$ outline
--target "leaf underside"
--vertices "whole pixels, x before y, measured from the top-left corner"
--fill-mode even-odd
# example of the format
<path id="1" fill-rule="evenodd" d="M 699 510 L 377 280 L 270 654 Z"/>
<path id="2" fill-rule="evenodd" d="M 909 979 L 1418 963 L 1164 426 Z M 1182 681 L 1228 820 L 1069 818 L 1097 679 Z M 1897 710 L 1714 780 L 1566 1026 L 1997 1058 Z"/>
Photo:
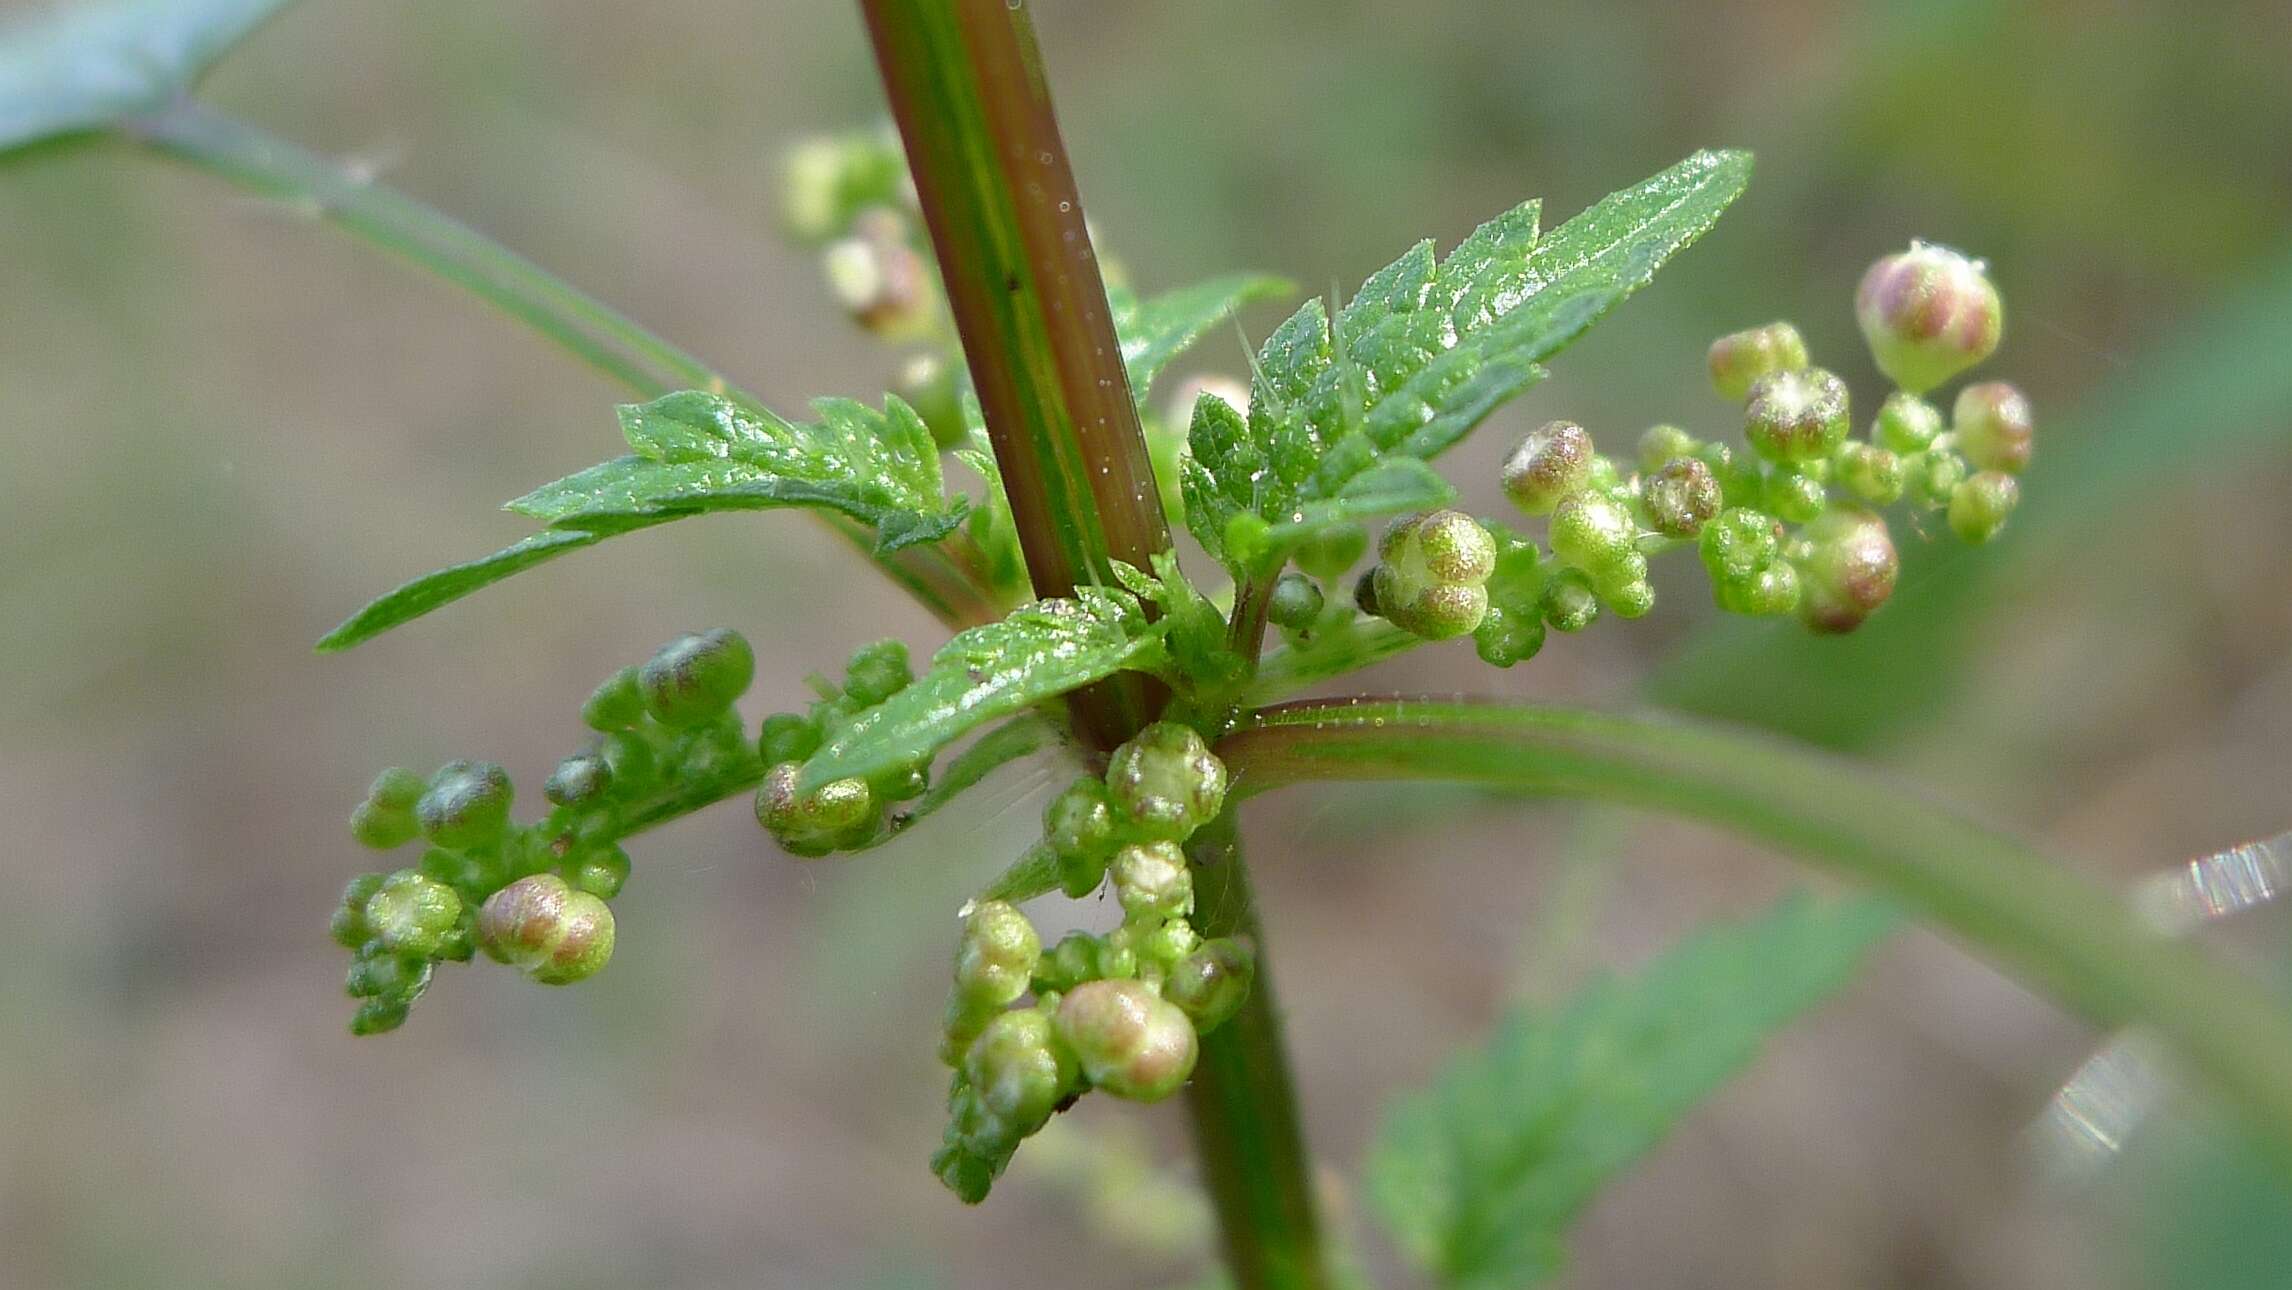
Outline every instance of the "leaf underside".
<path id="1" fill-rule="evenodd" d="M 132 115 L 153 110 L 189 90 L 218 59 L 293 0 L 80 0 L 74 3 L 0 19 L 0 155 L 64 136 L 102 129 Z"/>
<path id="2" fill-rule="evenodd" d="M 1689 1111 L 1754 1061 L 1766 1039 L 1850 982 L 1867 953 L 1895 924 L 1889 909 L 1871 900 L 1819 901 L 1803 894 L 1791 897 L 1752 921 L 1709 928 L 1672 949 L 1633 977 L 1601 979 L 1553 1014 L 1524 1009 L 1508 1015 L 1485 1045 L 1454 1058 L 1429 1089 L 1398 1101 L 1389 1111 L 1370 1150 L 1367 1181 L 1372 1201 L 1398 1244 L 1441 1285 L 1462 1290 L 1515 1290 L 1556 1273 L 1564 1262 L 1563 1232 L 1599 1189 L 1669 1133 Z"/>
<path id="3" fill-rule="evenodd" d="M 1208 549 L 1236 567 L 1258 561 L 1260 552 L 1227 552 L 1225 539 L 1233 518 L 1247 513 L 1289 533 L 1308 532 L 1362 474 L 1396 459 L 1428 460 L 1450 447 L 1495 408 L 1544 377 L 1541 365 L 1649 279 L 1668 258 L 1706 232 L 1747 183 L 1751 158 L 1740 152 L 1701 152 L 1631 189 L 1615 193 L 1550 233 L 1539 237 L 1537 202 L 1525 203 L 1477 229 L 1441 261 L 1427 240 L 1369 278 L 1332 320 L 1321 300 L 1308 301 L 1259 350 L 1247 418 L 1210 396 L 1197 402 L 1184 481 L 1189 527 Z M 1398 509 L 1408 492 L 1380 489 Z M 1349 518 L 1371 513 L 1365 501 L 1348 509 Z"/>

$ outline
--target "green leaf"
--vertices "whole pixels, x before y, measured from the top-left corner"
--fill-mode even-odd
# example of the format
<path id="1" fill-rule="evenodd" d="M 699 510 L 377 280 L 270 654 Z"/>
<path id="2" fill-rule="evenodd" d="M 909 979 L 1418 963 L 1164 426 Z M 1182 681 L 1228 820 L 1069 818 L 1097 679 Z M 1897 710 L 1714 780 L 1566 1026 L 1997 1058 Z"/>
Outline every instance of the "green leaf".
<path id="1" fill-rule="evenodd" d="M 1554 1274 L 1564 1261 L 1562 1232 L 1598 1189 L 1663 1138 L 1689 1111 L 1753 1062 L 1767 1038 L 1850 981 L 1867 951 L 1895 925 L 1890 911 L 1870 900 L 1824 903 L 1799 895 L 1752 921 L 1707 930 L 1668 952 L 1634 977 L 1597 981 L 1555 1014 L 1519 1009 L 1504 1020 L 1484 1047 L 1458 1055 L 1427 1091 L 1403 1099 L 1388 1114 L 1369 1154 L 1367 1187 L 1396 1241 L 1444 1286 L 1473 1290 L 1511 1290 Z"/>
<path id="2" fill-rule="evenodd" d="M 292 0 L 95 0 L 0 19 L 0 154 L 63 136 L 105 128 L 129 116 L 155 109 L 187 91 L 219 58 Z"/>
<path id="3" fill-rule="evenodd" d="M 1151 670 L 1163 666 L 1162 626 L 1148 622 L 1136 597 L 1113 588 L 1082 587 L 1072 599 L 1041 600 L 1019 608 L 1007 618 L 959 633 L 935 654 L 926 670 L 910 685 L 858 717 L 821 748 L 805 765 L 803 783 L 810 788 L 842 777 L 867 776 L 921 762 L 966 731 L 1125 670 Z"/>
<path id="4" fill-rule="evenodd" d="M 542 487 L 508 504 L 510 509 L 561 527 L 591 529 L 603 522 L 675 517 L 719 511 L 813 506 L 840 512 L 876 528 L 878 554 L 944 537 L 962 521 L 963 501 L 944 495 L 937 449 L 919 416 L 894 396 L 880 413 L 851 400 L 823 399 L 814 405 L 819 421 L 798 424 L 716 394 L 690 390 L 619 410 L 623 432 L 634 452 Z"/>
<path id="5" fill-rule="evenodd" d="M 369 603 L 322 638 L 315 648 L 326 653 L 343 651 L 485 587 L 570 552 L 590 546 L 617 532 L 645 526 L 639 523 L 612 530 L 547 530 L 485 557 L 429 573 L 404 584 Z"/>
<path id="6" fill-rule="evenodd" d="M 1480 227 L 1441 262 L 1427 240 L 1372 276 L 1332 320 L 1321 301 L 1308 301 L 1260 348 L 1247 421 L 1215 401 L 1197 402 L 1184 481 L 1189 525 L 1199 540 L 1238 569 L 1248 566 L 1224 550 L 1234 516 L 1252 514 L 1269 526 L 1306 525 L 1309 504 L 1339 498 L 1359 475 L 1396 458 L 1428 460 L 1454 444 L 1495 408 L 1544 376 L 1540 361 L 1559 351 L 1650 278 L 1669 257 L 1707 231 L 1748 182 L 1751 158 L 1739 152 L 1703 152 L 1631 189 L 1617 193 L 1540 238 L 1537 202 L 1524 204 Z"/>
<path id="7" fill-rule="evenodd" d="M 1146 401 L 1151 387 L 1167 364 L 1247 303 L 1290 293 L 1295 287 L 1282 279 L 1260 275 L 1228 275 L 1171 291 L 1142 302 L 1128 288 L 1110 286 L 1108 295 L 1115 327 L 1134 395 L 1142 406 Z"/>

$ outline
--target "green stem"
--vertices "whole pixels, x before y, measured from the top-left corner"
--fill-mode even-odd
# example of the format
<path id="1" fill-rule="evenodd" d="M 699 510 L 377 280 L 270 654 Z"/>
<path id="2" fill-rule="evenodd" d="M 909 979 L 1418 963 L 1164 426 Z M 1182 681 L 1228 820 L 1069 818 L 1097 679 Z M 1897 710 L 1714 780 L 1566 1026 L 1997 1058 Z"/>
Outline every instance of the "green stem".
<path id="1" fill-rule="evenodd" d="M 2019 844 L 1948 813 L 1837 759 L 1766 738 L 1699 724 L 1553 708 L 1383 698 L 1306 702 L 1262 710 L 1218 747 L 1244 794 L 1308 780 L 1445 779 L 1616 802 L 1692 816 L 1770 842 L 1822 868 L 1868 883 L 2069 1009 L 2102 1027 L 2139 1025 L 2161 1037 L 2184 1065 L 2245 1118 L 2281 1168 L 2292 1173 L 2292 1012 L 2265 991 L 2143 923 L 2117 900 Z"/>
<path id="2" fill-rule="evenodd" d="M 1027 15 L 1017 0 L 862 0 L 890 105 L 897 121 L 1036 593 L 1055 597 L 1082 585 L 1112 585 L 1114 560 L 1144 568 L 1171 544 L 1098 267 Z M 1133 675 L 1081 691 L 1075 705 L 1078 722 L 1094 744 L 1109 749 L 1151 719 L 1158 699 Z"/>
<path id="3" fill-rule="evenodd" d="M 754 404 L 755 400 L 705 363 L 454 218 L 286 140 L 182 98 L 162 110 L 122 123 L 125 138 L 254 192 L 300 207 L 490 302 L 643 399 L 686 388 L 706 389 Z M 1001 617 L 1004 607 L 990 590 L 959 535 L 947 543 L 909 548 L 877 563 L 951 627 L 958 629 Z M 821 516 L 864 553 L 872 552 L 873 534 L 843 516 Z"/>

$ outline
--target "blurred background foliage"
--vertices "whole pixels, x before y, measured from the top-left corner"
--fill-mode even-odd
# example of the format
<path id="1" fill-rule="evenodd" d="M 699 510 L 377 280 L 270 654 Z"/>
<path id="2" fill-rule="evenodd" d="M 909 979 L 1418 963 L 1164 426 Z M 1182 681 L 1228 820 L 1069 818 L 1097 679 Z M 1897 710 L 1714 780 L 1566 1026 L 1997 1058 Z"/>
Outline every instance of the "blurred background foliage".
<path id="1" fill-rule="evenodd" d="M 1141 1286 L 1183 1282 L 1200 1262 L 1199 1214 L 1149 1164 L 1183 1162 L 1177 1111 L 1090 1108 L 981 1213 L 959 1210 L 922 1167 L 940 1115 L 931 1043 L 956 901 L 1027 836 L 1048 775 L 1008 774 L 942 827 L 851 863 L 806 867 L 776 855 L 734 805 L 641 842 L 614 969 L 577 991 L 545 992 L 500 972 L 451 972 L 405 1033 L 350 1042 L 323 920 L 356 856 L 340 821 L 379 765 L 490 756 L 531 786 L 578 737 L 578 697 L 678 629 L 734 625 L 758 646 L 757 706 L 783 706 L 865 633 L 935 645 L 934 627 L 819 529 L 789 516 L 729 517 L 606 546 L 341 658 L 307 646 L 371 592 L 524 531 L 493 507 L 610 449 L 615 390 L 477 305 L 310 221 L 113 146 L 41 151 L 0 173 L 0 789 L 13 839 L 0 858 L 0 1281 L 29 1286 Z M 1787 315 L 1869 401 L 1879 388 L 1851 328 L 1851 287 L 1866 261 L 1919 235 L 1988 255 L 2010 309 L 1996 374 L 2022 382 L 2041 412 L 2028 504 L 1999 548 L 1970 559 L 1909 539 L 1898 602 L 1844 641 L 1713 619 L 1691 570 L 1659 571 L 1656 615 L 1558 640 L 1529 667 L 1493 674 L 1455 645 L 1386 666 L 1371 684 L 1696 708 L 1846 747 L 2046 843 L 2110 883 L 2287 823 L 2292 813 L 2292 153 L 2291 10 L 2273 0 L 1654 3 L 1480 0 L 1037 0 L 1036 11 L 1082 186 L 1107 249 L 1149 289 L 1243 267 L 1346 286 L 1427 232 L 1447 241 L 1529 194 L 1556 218 L 1705 144 L 1755 148 L 1760 177 L 1728 220 L 1455 459 L 1468 499 L 1494 511 L 1496 457 L 1528 425 L 1567 415 L 1618 451 L 1656 420 L 1727 431 L 1700 368 L 1711 335 Z M 775 157 L 793 138 L 881 113 L 855 10 L 838 0 L 306 2 L 224 65 L 207 97 L 457 213 L 707 357 L 780 405 L 884 388 L 887 356 L 835 316 L 814 265 L 772 234 Z M 1587 1217 L 1568 1284 L 1671 1287 L 2284 1285 L 2284 1254 L 2233 1240 L 2285 1212 L 2237 1160 L 2189 1145 L 2105 1195 L 2032 1186 L 2019 1130 L 2094 1038 L 1935 940 L 1913 937 L 1701 1114 Z M 1777 862 L 1695 829 L 1431 791 L 1349 790 L 1271 800 L 1251 811 L 1309 1111 L 1339 1217 L 1376 1106 L 1514 997 L 1559 997 L 1589 969 L 1641 960 L 1701 916 L 1754 907 L 1791 877 Z M 1212 339 L 1192 367 L 1240 371 L 1240 342 Z"/>

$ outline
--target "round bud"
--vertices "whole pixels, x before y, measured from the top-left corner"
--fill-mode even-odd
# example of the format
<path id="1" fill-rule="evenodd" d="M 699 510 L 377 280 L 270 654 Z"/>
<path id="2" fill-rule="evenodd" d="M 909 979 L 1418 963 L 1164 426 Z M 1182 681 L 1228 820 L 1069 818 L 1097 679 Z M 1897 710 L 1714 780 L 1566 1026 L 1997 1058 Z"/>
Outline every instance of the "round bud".
<path id="1" fill-rule="evenodd" d="M 1772 515 L 1752 508 L 1738 507 L 1723 512 L 1703 529 L 1698 546 L 1701 557 L 1713 581 L 1723 583 L 1747 579 L 1774 562 L 1780 554 L 1780 525 Z"/>
<path id="2" fill-rule="evenodd" d="M 488 900 L 479 917 L 480 941 L 494 957 L 508 962 L 542 984 L 563 985 L 585 979 L 604 967 L 612 955 L 616 931 L 613 915 L 603 900 L 587 892 L 574 890 L 554 874 L 535 874 L 508 885 Z"/>
<path id="3" fill-rule="evenodd" d="M 1852 631 L 1891 596 L 1900 564 L 1885 521 L 1873 513 L 1841 508 L 1825 514 L 1808 527 L 1804 535 L 1812 547 L 1800 571 L 1803 585 L 1799 609 L 1809 625 L 1823 632 Z"/>
<path id="4" fill-rule="evenodd" d="M 958 992 L 967 1000 L 980 1005 L 1001 1006 L 1014 1002 L 1025 994 L 1042 955 L 1039 934 L 1024 913 L 1006 901 L 987 901 L 976 904 L 969 913 L 958 945 L 954 976 Z"/>
<path id="5" fill-rule="evenodd" d="M 1473 632 L 1484 618 L 1489 604 L 1484 585 L 1422 584 L 1413 589 L 1403 586 L 1394 566 L 1380 564 L 1374 572 L 1374 597 L 1384 617 L 1400 628 L 1425 640 L 1443 640 Z"/>
<path id="6" fill-rule="evenodd" d="M 1540 606 L 1545 621 L 1552 629 L 1567 633 L 1582 631 L 1596 621 L 1601 605 L 1588 579 L 1579 571 L 1569 570 L 1554 578 L 1547 584 Z"/>
<path id="7" fill-rule="evenodd" d="M 1712 385 L 1722 398 L 1740 403 L 1759 379 L 1780 372 L 1801 370 L 1809 365 L 1808 352 L 1803 338 L 1792 324 L 1780 321 L 1721 337 L 1710 346 L 1707 356 Z"/>
<path id="8" fill-rule="evenodd" d="M 795 713 L 782 712 L 770 715 L 763 721 L 758 742 L 760 758 L 768 767 L 788 762 L 802 762 L 816 752 L 823 740 L 819 727 L 806 717 Z"/>
<path id="9" fill-rule="evenodd" d="M 744 638 L 730 629 L 716 629 L 703 633 L 688 633 L 665 644 L 639 671 L 638 682 L 647 713 L 666 726 L 689 727 L 705 724 L 723 713 L 746 690 L 754 677 L 754 654 Z"/>
<path id="10" fill-rule="evenodd" d="M 1923 452 L 1944 429 L 1941 412 L 1925 400 L 1904 391 L 1894 391 L 1882 404 L 1872 426 L 1872 439 L 1877 445 L 1902 455 Z"/>
<path id="11" fill-rule="evenodd" d="M 1675 456 L 1644 480 L 1642 494 L 1654 530 L 1672 537 L 1693 537 L 1723 506 L 1721 487 L 1706 463 L 1689 456 Z"/>
<path id="12" fill-rule="evenodd" d="M 1569 495 L 1553 514 L 1549 535 L 1550 547 L 1561 562 L 1599 579 L 1637 553 L 1638 524 L 1625 506 L 1603 493 L 1588 490 Z"/>
<path id="13" fill-rule="evenodd" d="M 1841 483 L 1861 501 L 1876 507 L 1889 505 L 1901 496 L 1905 485 L 1905 473 L 1901 459 L 1891 450 L 1856 441 L 1851 441 L 1842 446 L 1836 458 L 1837 475 Z"/>
<path id="14" fill-rule="evenodd" d="M 426 789 L 428 784 L 413 771 L 399 767 L 392 767 L 381 772 L 369 788 L 366 800 L 380 809 L 397 811 L 410 811 Z"/>
<path id="15" fill-rule="evenodd" d="M 1856 293 L 1856 317 L 1877 366 L 1898 386 L 1913 394 L 1923 394 L 1990 356 L 2002 338 L 2002 301 L 1980 262 L 1945 247 L 1914 241 L 1909 251 L 1884 258 L 1871 265 Z"/>
<path id="16" fill-rule="evenodd" d="M 568 877 L 572 886 L 600 899 L 611 900 L 622 891 L 631 871 L 631 861 L 626 852 L 616 844 L 601 851 L 584 855 L 573 867 Z"/>
<path id="17" fill-rule="evenodd" d="M 888 699 L 911 684 L 914 679 L 906 644 L 895 639 L 886 639 L 860 647 L 851 657 L 847 669 L 845 694 L 857 707 L 871 707 Z"/>
<path id="18" fill-rule="evenodd" d="M 1334 524 L 1322 528 L 1295 549 L 1294 558 L 1299 569 L 1312 576 L 1325 579 L 1337 578 L 1349 571 L 1367 551 L 1368 539 L 1364 528 L 1357 524 Z"/>
<path id="19" fill-rule="evenodd" d="M 1200 735 L 1190 727 L 1175 722 L 1157 722 L 1117 748 L 1110 759 L 1106 779 L 1117 820 L 1143 838 L 1180 841 L 1215 817 L 1222 807 L 1227 784 L 1226 768 L 1210 751 Z"/>
<path id="20" fill-rule="evenodd" d="M 1308 631 L 1318 620 L 1324 608 L 1323 592 L 1314 580 L 1300 573 L 1288 572 L 1278 578 L 1268 596 L 1267 619 L 1278 627 L 1294 632 Z"/>
<path id="21" fill-rule="evenodd" d="M 574 806 L 598 801 L 610 788 L 612 779 L 611 772 L 604 759 L 597 754 L 579 754 L 562 760 L 544 785 L 544 796 L 552 803 L 561 806 Z"/>
<path id="22" fill-rule="evenodd" d="M 1979 470 L 2018 473 L 2026 467 L 2032 454 L 2033 420 L 2028 400 L 2015 386 L 2004 382 L 1987 382 L 1968 386 L 1960 392 L 1955 403 L 1952 428 L 1958 450 Z"/>
<path id="23" fill-rule="evenodd" d="M 1907 492 L 1914 501 L 1929 508 L 1942 508 L 1947 506 L 1957 487 L 1969 474 L 1967 462 L 1955 452 L 1934 450 L 1919 455 L 1910 462 L 1905 463 Z"/>
<path id="24" fill-rule="evenodd" d="M 1641 472 L 1654 473 L 1675 459 L 1693 455 L 1701 445 L 1692 435 L 1677 426 L 1657 425 L 1644 432 L 1637 443 L 1638 463 Z"/>
<path id="25" fill-rule="evenodd" d="M 1796 567 L 1787 561 L 1778 560 L 1739 580 L 1714 582 L 1715 601 L 1728 612 L 1754 616 L 1773 616 L 1791 612 L 1799 606 L 1802 594 L 1802 581 Z"/>
<path id="26" fill-rule="evenodd" d="M 436 952 L 454 928 L 462 913 L 462 901 L 452 888 L 412 870 L 400 870 L 388 876 L 367 900 L 364 911 L 365 921 L 382 947 L 394 953 L 426 957 Z"/>
<path id="27" fill-rule="evenodd" d="M 1383 617 L 1375 586 L 1379 565 L 1356 579 L 1353 586 L 1353 600 L 1359 612 L 1370 617 Z"/>
<path id="28" fill-rule="evenodd" d="M 1130 940 L 1138 958 L 1158 966 L 1165 972 L 1197 948 L 1201 942 L 1200 936 L 1185 918 L 1171 918 L 1152 926 L 1139 929 L 1128 927 L 1118 930 L 1116 934 Z"/>
<path id="29" fill-rule="evenodd" d="M 802 243 L 816 243 L 834 235 L 842 219 L 846 150 L 840 142 L 827 138 L 805 139 L 789 149 L 782 160 L 780 181 L 781 217 L 785 231 Z"/>
<path id="30" fill-rule="evenodd" d="M 1074 859 L 1095 861 L 1101 867 L 1115 848 L 1117 824 L 1108 790 L 1103 781 L 1086 775 L 1071 783 L 1046 806 L 1043 818 L 1044 839 L 1061 860 Z"/>
<path id="31" fill-rule="evenodd" d="M 419 832 L 419 826 L 412 811 L 403 807 L 387 807 L 370 799 L 361 802 L 354 808 L 350 818 L 350 830 L 354 839 L 362 845 L 377 850 L 393 849 L 413 839 Z"/>
<path id="32" fill-rule="evenodd" d="M 415 806 L 421 832 L 437 845 L 464 850 L 493 840 L 506 829 L 513 791 L 505 771 L 494 763 L 460 760 L 448 763 L 436 773 Z"/>
<path id="33" fill-rule="evenodd" d="M 830 245 L 822 255 L 822 271 L 836 300 L 861 326 L 880 336 L 895 338 L 915 335 L 931 323 L 933 299 L 929 266 L 908 241 L 903 220 L 888 210 L 876 209 L 863 212 L 854 224 L 853 234 Z"/>
<path id="34" fill-rule="evenodd" d="M 1765 508 L 1786 522 L 1803 525 L 1822 514 L 1828 504 L 1828 496 L 1822 477 L 1815 472 L 1778 466 L 1766 475 L 1761 493 L 1761 501 Z M 1809 462 L 1805 466 L 1813 466 L 1821 463 Z"/>
<path id="35" fill-rule="evenodd" d="M 1498 667 L 1507 668 L 1533 657 L 1542 647 L 1547 632 L 1543 619 L 1536 612 L 1517 613 L 1492 605 L 1474 633 L 1475 653 L 1485 662 Z"/>
<path id="36" fill-rule="evenodd" d="M 1164 984 L 1164 996 L 1192 1020 L 1198 1033 L 1206 1033 L 1232 1017 L 1246 1000 L 1254 980 L 1255 954 L 1249 941 L 1235 938 L 1217 938 L 1204 943 L 1173 968 Z"/>
<path id="37" fill-rule="evenodd" d="M 386 875 L 377 872 L 361 874 L 349 881 L 330 921 L 330 935 L 338 944 L 355 949 L 374 937 L 374 931 L 365 914 L 366 904 L 384 883 Z"/>
<path id="38" fill-rule="evenodd" d="M 1645 577 L 1599 588 L 1600 599 L 1606 608 L 1624 619 L 1638 619 L 1651 611 L 1655 602 L 1655 593 L 1651 583 Z"/>
<path id="39" fill-rule="evenodd" d="M 787 852 L 807 859 L 824 855 L 840 846 L 864 840 L 860 835 L 872 827 L 875 811 L 874 793 L 865 779 L 851 777 L 834 780 L 807 794 L 798 792 L 803 773 L 801 763 L 785 762 L 771 767 L 756 794 L 755 807 L 758 820 Z"/>
<path id="40" fill-rule="evenodd" d="M 1136 980 L 1101 980 L 1082 983 L 1062 997 L 1054 1021 L 1055 1032 L 1074 1053 L 1083 1073 L 1092 1084 L 1118 1097 L 1145 1102 L 1158 1101 L 1176 1091 L 1189 1078 L 1198 1054 L 1198 1040 L 1192 1023 L 1185 1013 Z"/>
<path id="41" fill-rule="evenodd" d="M 1501 471 L 1502 486 L 1509 499 L 1529 515 L 1550 514 L 1562 499 L 1582 487 L 1589 478 L 1595 453 L 1593 443 L 1581 426 L 1569 421 L 1552 421 L 1527 436 L 1504 461 Z"/>
<path id="42" fill-rule="evenodd" d="M 1411 531 L 1410 544 L 1427 580 L 1442 584 L 1476 584 L 1485 582 L 1494 568 L 1496 546 L 1487 529 L 1466 513 L 1446 508 L 1421 516 Z"/>
<path id="43" fill-rule="evenodd" d="M 935 446 L 943 450 L 964 448 L 970 436 L 961 405 L 962 391 L 953 367 L 938 354 L 924 353 L 911 357 L 903 364 L 894 380 L 893 392 L 914 410 L 932 436 Z"/>
<path id="44" fill-rule="evenodd" d="M 641 723 L 645 715 L 645 705 L 639 686 L 637 668 L 625 667 L 599 685 L 582 706 L 581 717 L 586 725 L 603 733 L 632 729 Z"/>
<path id="45" fill-rule="evenodd" d="M 1077 1083 L 1075 1058 L 1056 1037 L 1051 1019 L 1037 1010 L 1025 1009 L 1004 1012 L 989 1023 L 970 1047 L 964 1062 L 965 1075 L 985 1109 L 1024 1137 L 1038 1130 Z"/>
<path id="46" fill-rule="evenodd" d="M 345 990 L 350 997 L 410 1000 L 425 991 L 433 975 L 433 966 L 428 958 L 382 951 L 355 955 L 346 973 Z"/>
<path id="47" fill-rule="evenodd" d="M 1949 526 L 1964 541 L 1977 544 L 1988 541 L 2000 531 L 2019 501 L 2019 484 L 2015 477 L 2002 471 L 1988 470 L 1972 475 L 1953 489 L 1947 515 Z"/>
<path id="48" fill-rule="evenodd" d="M 1184 853 L 1176 842 L 1159 841 L 1125 846 L 1116 853 L 1109 869 L 1118 899 L 1128 916 L 1135 919 L 1166 919 L 1182 917 L 1191 912 L 1193 901 L 1192 879 Z"/>
<path id="49" fill-rule="evenodd" d="M 362 1003 L 356 1011 L 350 1024 L 350 1032 L 358 1037 L 383 1033 L 396 1029 L 404 1023 L 410 1010 L 407 1002 L 401 1000 L 381 999 L 369 999 Z"/>
<path id="50" fill-rule="evenodd" d="M 1745 435 L 1754 450 L 1769 460 L 1780 462 L 1806 462 L 1829 456 L 1845 439 L 1849 428 L 1849 396 L 1844 381 L 1826 370 L 1813 369 L 1779 372 L 1761 378 L 1752 385 L 1745 409 Z"/>

